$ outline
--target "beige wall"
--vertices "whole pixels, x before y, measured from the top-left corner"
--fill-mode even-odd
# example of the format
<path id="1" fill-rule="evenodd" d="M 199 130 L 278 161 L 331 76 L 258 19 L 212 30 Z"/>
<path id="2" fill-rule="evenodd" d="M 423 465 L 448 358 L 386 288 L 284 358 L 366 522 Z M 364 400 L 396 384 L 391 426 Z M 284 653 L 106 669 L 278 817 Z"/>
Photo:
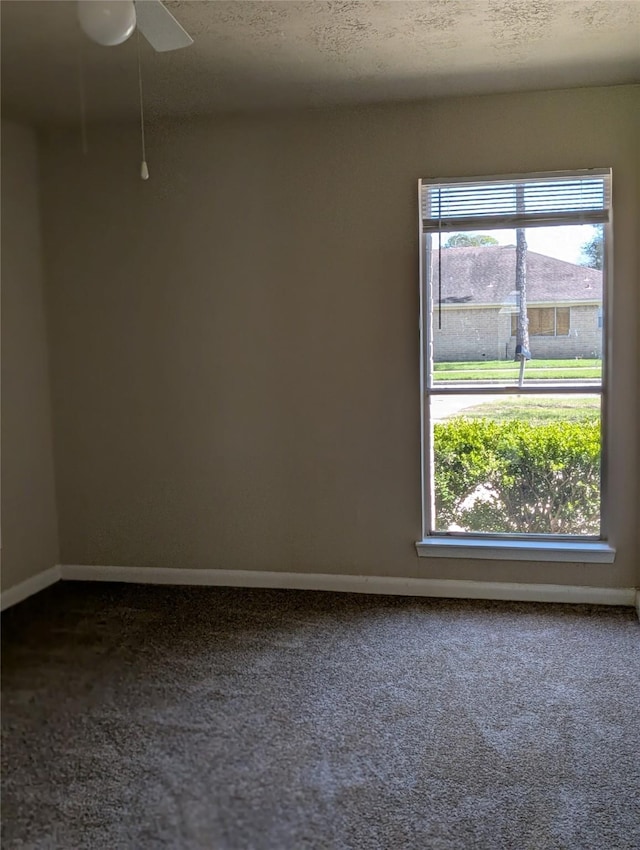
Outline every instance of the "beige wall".
<path id="1" fill-rule="evenodd" d="M 38 183 L 37 147 L 34 133 L 25 127 L 3 120 L 2 127 L 2 230 L 1 234 L 2 320 L 2 423 L 1 427 L 2 453 L 1 479 L 2 589 L 5 590 L 58 563 L 58 536 L 55 503 L 50 400 L 43 294 L 43 276 Z"/>
<path id="2" fill-rule="evenodd" d="M 638 88 L 618 88 L 442 100 L 432 103 L 169 122 L 148 129 L 149 182 L 139 180 L 138 130 L 134 125 L 91 128 L 89 158 L 80 157 L 77 134 L 53 133 L 43 140 L 45 233 L 52 342 L 55 438 L 63 563 L 309 571 L 624 586 L 636 583 L 637 460 L 636 353 L 638 199 L 636 193 Z M 614 168 L 616 235 L 610 473 L 611 538 L 619 550 L 615 565 L 569 565 L 417 559 L 413 544 L 420 534 L 417 178 L 610 166 Z"/>

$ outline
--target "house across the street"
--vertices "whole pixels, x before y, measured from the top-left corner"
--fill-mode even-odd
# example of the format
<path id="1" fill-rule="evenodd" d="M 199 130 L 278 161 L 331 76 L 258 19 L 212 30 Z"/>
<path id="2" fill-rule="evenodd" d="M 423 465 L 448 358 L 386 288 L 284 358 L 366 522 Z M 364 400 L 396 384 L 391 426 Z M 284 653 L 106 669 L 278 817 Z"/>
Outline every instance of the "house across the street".
<path id="1" fill-rule="evenodd" d="M 519 303 L 516 288 L 516 250 L 514 246 L 444 247 L 438 257 L 438 251 L 433 252 L 434 360 L 439 361 L 514 360 Z M 602 272 L 527 250 L 526 283 L 530 346 L 533 359 L 600 358 L 602 353 Z"/>

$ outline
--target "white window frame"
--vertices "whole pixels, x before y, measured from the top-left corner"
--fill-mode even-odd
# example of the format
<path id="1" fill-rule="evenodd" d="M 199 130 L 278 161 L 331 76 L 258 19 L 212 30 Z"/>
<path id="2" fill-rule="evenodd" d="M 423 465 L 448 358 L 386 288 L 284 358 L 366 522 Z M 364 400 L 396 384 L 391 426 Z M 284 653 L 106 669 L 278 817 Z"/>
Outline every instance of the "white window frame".
<path id="1" fill-rule="evenodd" d="M 565 224 L 602 223 L 604 236 L 602 309 L 604 317 L 602 332 L 603 371 L 600 386 L 588 390 L 601 398 L 600 536 L 542 535 L 500 533 L 446 532 L 435 530 L 435 496 L 432 472 L 434 462 L 430 397 L 436 395 L 514 395 L 514 386 L 496 386 L 474 387 L 472 393 L 465 387 L 436 386 L 432 380 L 433 355 L 431 341 L 433 330 L 433 300 L 428 278 L 427 246 L 429 237 L 422 222 L 424 188 L 433 185 L 490 182 L 590 176 L 606 176 L 611 194 L 612 177 L 610 167 L 582 170 L 475 177 L 420 179 L 418 187 L 420 257 L 420 371 L 422 523 L 422 539 L 415 544 L 419 557 L 441 557 L 596 563 L 612 563 L 615 559 L 615 550 L 608 541 L 608 450 L 607 401 L 611 362 L 609 336 L 612 271 L 612 253 L 610 249 L 612 236 L 613 202 L 609 202 L 608 219 L 595 221 L 588 215 L 577 213 L 574 220 L 554 221 L 552 215 L 539 222 L 548 226 Z M 488 222 L 486 215 L 455 222 L 455 232 L 514 228 L 514 223 L 500 221 L 498 216 Z M 549 394 L 552 388 L 526 386 L 516 388 L 519 395 Z M 556 388 L 558 395 L 585 393 L 584 386 L 569 384 Z"/>

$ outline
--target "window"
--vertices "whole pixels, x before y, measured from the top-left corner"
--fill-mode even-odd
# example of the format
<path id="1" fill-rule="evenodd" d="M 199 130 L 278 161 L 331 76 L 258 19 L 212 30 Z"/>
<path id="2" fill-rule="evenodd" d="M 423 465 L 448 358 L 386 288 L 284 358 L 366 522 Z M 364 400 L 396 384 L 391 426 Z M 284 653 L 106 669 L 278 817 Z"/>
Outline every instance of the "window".
<path id="1" fill-rule="evenodd" d="M 528 308 L 527 313 L 530 336 L 569 336 L 570 324 L 570 307 L 546 307 L 544 308 Z M 518 314 L 514 312 L 511 316 L 511 336 L 517 336 Z"/>
<path id="2" fill-rule="evenodd" d="M 577 545 L 606 540 L 602 495 L 604 444 L 602 409 L 606 318 L 606 255 L 610 201 L 610 170 L 587 171 L 471 180 L 420 180 L 421 250 L 421 316 L 423 409 L 423 538 L 488 539 L 546 543 L 564 541 Z"/>

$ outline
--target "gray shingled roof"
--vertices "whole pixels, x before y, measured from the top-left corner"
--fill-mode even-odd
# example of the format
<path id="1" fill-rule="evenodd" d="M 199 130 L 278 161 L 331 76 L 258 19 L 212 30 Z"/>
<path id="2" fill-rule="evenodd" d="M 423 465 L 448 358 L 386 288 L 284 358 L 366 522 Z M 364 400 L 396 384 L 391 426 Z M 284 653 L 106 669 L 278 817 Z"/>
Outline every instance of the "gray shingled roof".
<path id="1" fill-rule="evenodd" d="M 478 304 L 494 304 L 507 305 L 515 303 L 515 279 L 516 247 L 498 246 L 468 247 L 443 248 L 441 253 L 442 303 L 451 305 Z M 527 251 L 527 299 L 529 304 L 560 302 L 592 303 L 602 301 L 602 272 L 537 253 Z M 437 293 L 438 269 L 438 250 L 433 252 L 434 288 Z"/>

